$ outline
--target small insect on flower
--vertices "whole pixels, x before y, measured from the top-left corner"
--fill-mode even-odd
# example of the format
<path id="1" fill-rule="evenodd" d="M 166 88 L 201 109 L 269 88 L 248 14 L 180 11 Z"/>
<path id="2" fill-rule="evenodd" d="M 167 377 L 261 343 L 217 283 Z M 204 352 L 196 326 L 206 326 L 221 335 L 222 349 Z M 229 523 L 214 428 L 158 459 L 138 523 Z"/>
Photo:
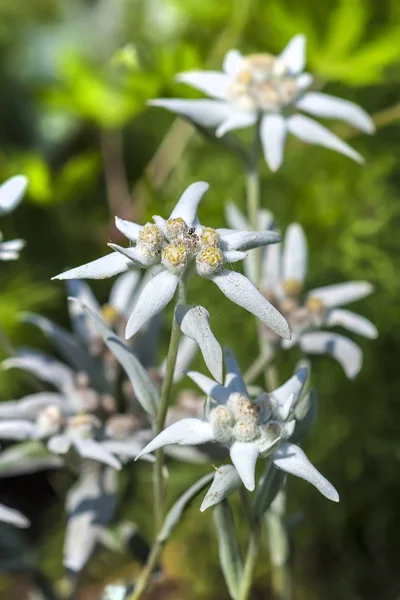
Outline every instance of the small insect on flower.
<path id="1" fill-rule="evenodd" d="M 280 236 L 274 232 L 266 232 L 218 230 L 198 224 L 197 208 L 202 197 L 209 187 L 202 181 L 191 185 L 183 194 L 167 220 L 159 216 L 153 216 L 154 224 L 147 223 L 142 227 L 138 224 L 116 218 L 116 226 L 134 245 L 126 248 L 113 244 L 109 244 L 114 252 L 89 263 L 56 276 L 55 279 L 75 279 L 86 278 L 101 279 L 131 270 L 154 267 L 152 274 L 134 305 L 125 333 L 127 339 L 133 336 L 153 317 L 157 314 L 171 301 L 180 282 L 193 274 L 203 277 L 216 284 L 226 297 L 253 314 L 273 330 L 278 335 L 289 338 L 290 334 L 286 321 L 281 315 L 246 277 L 237 272 L 225 269 L 225 265 L 245 259 L 248 250 L 280 241 Z"/>

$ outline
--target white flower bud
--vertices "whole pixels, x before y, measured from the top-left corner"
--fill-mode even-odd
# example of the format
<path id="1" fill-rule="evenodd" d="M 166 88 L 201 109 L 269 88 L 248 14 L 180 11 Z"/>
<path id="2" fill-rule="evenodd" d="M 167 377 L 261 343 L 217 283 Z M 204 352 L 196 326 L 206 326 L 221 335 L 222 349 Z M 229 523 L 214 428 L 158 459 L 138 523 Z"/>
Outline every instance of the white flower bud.
<path id="1" fill-rule="evenodd" d="M 187 253 L 185 247 L 181 242 L 176 244 L 172 243 L 166 246 L 162 252 L 161 262 L 171 272 L 179 274 L 183 272 L 187 265 L 188 261 Z"/>
<path id="2" fill-rule="evenodd" d="M 220 237 L 218 233 L 215 229 L 208 227 L 203 227 L 199 236 L 200 244 L 202 249 L 210 247 L 219 247 Z"/>
<path id="3" fill-rule="evenodd" d="M 202 251 L 197 255 L 196 260 L 196 270 L 199 275 L 205 277 L 209 277 L 222 267 L 223 263 L 223 256 L 222 252 L 219 248 L 211 246 Z"/>
<path id="4" fill-rule="evenodd" d="M 155 251 L 161 249 L 164 243 L 164 237 L 162 233 L 158 227 L 154 224 L 147 222 L 141 229 L 139 233 L 138 240 L 138 245 L 143 245 L 151 247 Z"/>
<path id="5" fill-rule="evenodd" d="M 233 429 L 233 435 L 236 440 L 243 442 L 249 442 L 254 440 L 260 436 L 259 429 L 255 420 L 245 419 L 237 422 Z"/>
<path id="6" fill-rule="evenodd" d="M 218 406 L 210 412 L 208 419 L 213 426 L 214 436 L 217 441 L 222 444 L 227 445 L 231 442 L 232 438 L 232 429 L 235 424 L 235 420 L 233 415 L 231 411 L 227 407 L 223 406 Z"/>
<path id="7" fill-rule="evenodd" d="M 260 406 L 258 405 L 245 395 L 237 392 L 230 394 L 227 404 L 231 410 L 237 420 L 250 420 L 254 422 L 258 422 L 260 415 Z"/>
<path id="8" fill-rule="evenodd" d="M 68 419 L 67 433 L 73 436 L 81 438 L 88 438 L 92 437 L 95 430 L 100 428 L 101 424 L 99 420 L 92 415 L 86 414 L 82 414 Z"/>
<path id="9" fill-rule="evenodd" d="M 48 437 L 58 432 L 63 424 L 64 418 L 61 410 L 59 406 L 55 405 L 50 405 L 40 412 L 37 419 L 36 423 L 39 437 Z"/>
<path id="10" fill-rule="evenodd" d="M 166 234 L 169 241 L 170 241 L 182 235 L 186 232 L 187 228 L 186 224 L 182 218 L 177 218 L 175 219 L 168 219 L 166 223 Z"/>

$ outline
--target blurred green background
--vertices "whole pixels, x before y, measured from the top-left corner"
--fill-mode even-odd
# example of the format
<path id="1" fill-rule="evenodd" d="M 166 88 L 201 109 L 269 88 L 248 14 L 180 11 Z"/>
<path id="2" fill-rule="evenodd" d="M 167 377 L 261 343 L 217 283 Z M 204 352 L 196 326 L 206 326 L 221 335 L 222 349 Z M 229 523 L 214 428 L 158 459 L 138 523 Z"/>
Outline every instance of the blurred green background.
<path id="1" fill-rule="evenodd" d="M 308 287 L 364 278 L 374 283 L 377 291 L 357 308 L 377 325 L 381 335 L 377 341 L 358 340 L 365 351 L 362 373 L 351 383 L 330 357 L 313 361 L 313 382 L 319 391 L 320 409 L 316 426 L 304 445 L 310 458 L 340 491 L 341 505 L 330 504 L 302 481 L 290 479 L 291 511 L 304 514 L 293 545 L 295 599 L 400 599 L 399 547 L 400 391 L 400 171 L 399 167 L 400 7 L 398 0 L 304 0 L 300 3 L 281 0 L 0 0 L 0 181 L 20 171 L 30 178 L 29 192 L 20 208 L 0 224 L 6 238 L 21 237 L 28 241 L 19 263 L 2 265 L 0 276 L 0 324 L 15 346 L 44 344 L 32 328 L 19 322 L 21 311 L 33 309 L 67 326 L 65 290 L 60 282 L 49 282 L 52 275 L 101 255 L 108 240 L 119 241 L 112 216 L 141 220 L 167 213 L 188 183 L 202 179 L 212 184 L 200 207 L 201 221 L 220 227 L 226 200 L 244 207 L 244 179 L 237 158 L 164 110 L 146 108 L 145 100 L 159 96 L 197 97 L 188 87 L 173 83 L 175 73 L 190 68 L 219 67 L 224 53 L 233 46 L 245 52 L 280 52 L 292 35 L 301 32 L 307 35 L 308 68 L 327 92 L 357 102 L 373 115 L 378 129 L 374 137 L 360 135 L 346 126 L 330 123 L 329 127 L 345 138 L 367 158 L 364 168 L 337 154 L 290 139 L 283 168 L 274 176 L 262 166 L 262 204 L 275 214 L 282 229 L 294 220 L 302 223 L 309 240 L 310 253 Z M 198 513 L 195 506 L 165 556 L 169 583 L 154 597 L 196 599 L 228 598 L 220 572 L 211 515 Z M 0 482 L 0 499 L 27 511 L 35 526 L 25 534 L 49 575 L 60 575 L 63 509 L 44 475 Z M 209 285 L 196 281 L 191 291 L 191 299 L 208 307 L 218 339 L 236 350 L 245 369 L 257 353 L 252 320 Z M 123 510 L 149 532 L 150 471 L 140 466 L 141 487 L 135 486 L 131 504 Z M 32 390 L 15 371 L 0 375 L 0 399 L 16 398 Z M 171 467 L 172 497 L 195 479 L 195 467 Z M 268 598 L 268 557 L 261 555 L 256 584 L 259 598 Z M 278 361 L 282 378 L 290 374 L 298 358 L 295 349 Z M 105 300 L 111 281 L 94 284 L 100 299 Z M 113 577 L 111 566 L 107 563 L 107 577 Z"/>

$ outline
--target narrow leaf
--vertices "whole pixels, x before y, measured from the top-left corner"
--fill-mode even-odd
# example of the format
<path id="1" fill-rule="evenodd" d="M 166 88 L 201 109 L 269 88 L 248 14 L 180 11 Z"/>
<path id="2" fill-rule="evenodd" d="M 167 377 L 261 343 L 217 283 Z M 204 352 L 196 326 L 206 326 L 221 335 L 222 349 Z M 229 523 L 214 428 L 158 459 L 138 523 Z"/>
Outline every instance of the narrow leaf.
<path id="1" fill-rule="evenodd" d="M 215 477 L 213 472 L 202 477 L 194 484 L 177 500 L 168 513 L 164 521 L 163 526 L 158 539 L 160 543 L 164 543 L 169 537 L 180 521 L 184 513 L 187 509 L 192 501 L 211 481 Z"/>
<path id="2" fill-rule="evenodd" d="M 271 463 L 261 477 L 257 486 L 254 499 L 254 512 L 256 519 L 260 520 L 266 511 L 267 511 L 279 492 L 283 485 L 285 480 L 285 472 L 275 468 Z"/>
<path id="3" fill-rule="evenodd" d="M 159 393 L 148 373 L 126 344 L 110 329 L 106 325 L 99 316 L 87 307 L 83 308 L 93 323 L 97 331 L 104 341 L 107 346 L 124 369 L 132 385 L 137 398 L 144 410 L 152 416 L 156 416 L 159 399 Z"/>
<path id="4" fill-rule="evenodd" d="M 217 532 L 218 539 L 220 564 L 231 598 L 236 599 L 243 573 L 243 564 L 241 550 L 237 539 L 232 511 L 226 499 L 216 506 L 214 510 L 214 522 Z"/>

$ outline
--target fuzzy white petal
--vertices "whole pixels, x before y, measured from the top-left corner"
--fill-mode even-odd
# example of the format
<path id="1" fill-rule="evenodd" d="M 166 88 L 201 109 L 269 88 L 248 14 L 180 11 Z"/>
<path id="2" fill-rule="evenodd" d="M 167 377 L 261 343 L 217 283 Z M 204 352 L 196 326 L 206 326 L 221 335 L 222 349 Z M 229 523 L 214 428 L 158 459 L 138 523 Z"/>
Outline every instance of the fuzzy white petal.
<path id="1" fill-rule="evenodd" d="M 159 260 L 159 256 L 150 256 L 145 252 L 143 252 L 141 247 L 137 246 L 133 247 L 128 247 L 126 248 L 113 243 L 106 244 L 116 252 L 120 254 L 127 258 L 131 261 L 130 266 L 137 269 L 142 268 L 147 268 L 154 265 L 155 261 Z"/>
<path id="2" fill-rule="evenodd" d="M 8 507 L 0 503 L 0 521 L 3 522 L 9 523 L 18 527 L 23 528 L 29 527 L 30 523 L 29 521 L 23 514 L 16 510 Z"/>
<path id="3" fill-rule="evenodd" d="M 261 286 L 264 292 L 268 292 L 271 293 L 278 298 L 282 298 L 284 296 L 281 284 L 281 247 L 280 243 L 275 245 L 272 245 L 265 249 L 265 253 L 262 268 L 262 279 Z"/>
<path id="4" fill-rule="evenodd" d="M 109 299 L 109 304 L 121 315 L 127 317 L 129 316 L 133 301 L 134 295 L 137 289 L 140 279 L 140 272 L 131 270 L 120 275 L 115 281 L 111 289 Z"/>
<path id="5" fill-rule="evenodd" d="M 250 223 L 247 218 L 234 202 L 230 202 L 225 205 L 225 217 L 226 221 L 230 227 L 234 230 L 243 230 L 247 231 L 251 229 Z"/>
<path id="6" fill-rule="evenodd" d="M 178 74 L 176 78 L 177 82 L 185 83 L 207 94 L 212 97 L 220 99 L 226 99 L 229 86 L 233 83 L 233 77 L 229 76 L 228 74 L 216 71 L 189 71 Z"/>
<path id="7" fill-rule="evenodd" d="M 223 70 L 228 74 L 234 77 L 237 74 L 244 59 L 243 55 L 239 51 L 235 49 L 230 49 L 226 54 L 223 61 Z"/>
<path id="8" fill-rule="evenodd" d="M 346 143 L 326 128 L 315 121 L 305 116 L 296 114 L 287 119 L 287 129 L 294 135 L 305 142 L 322 146 L 343 154 L 361 164 L 364 162 L 363 157 Z"/>
<path id="9" fill-rule="evenodd" d="M 232 462 L 236 469 L 244 485 L 248 490 L 253 491 L 255 488 L 255 470 L 256 464 L 259 454 L 259 450 L 258 445 L 254 442 L 243 442 L 235 441 L 230 448 L 230 455 Z"/>
<path id="10" fill-rule="evenodd" d="M 272 172 L 277 171 L 283 162 L 284 150 L 287 132 L 286 129 L 286 122 L 284 116 L 277 114 L 270 114 L 263 117 L 261 121 L 260 132 L 260 136 L 265 159 Z"/>
<path id="11" fill-rule="evenodd" d="M 179 276 L 171 273 L 169 271 L 163 270 L 149 280 L 142 290 L 140 295 L 133 308 L 133 312 L 128 321 L 126 329 L 126 339 L 130 338 L 138 332 L 140 328 L 163 309 L 170 301 L 173 297 L 179 281 Z"/>
<path id="12" fill-rule="evenodd" d="M 241 485 L 241 480 L 234 466 L 230 465 L 222 465 L 216 469 L 216 471 L 213 482 L 204 498 L 199 511 L 203 512 L 207 509 L 223 501 L 228 496 L 236 491 Z"/>
<path id="13" fill-rule="evenodd" d="M 21 201 L 26 189 L 28 182 L 27 177 L 20 175 L 12 177 L 3 183 L 0 187 L 0 216 L 8 214 L 14 210 Z"/>
<path id="14" fill-rule="evenodd" d="M 298 223 L 294 223 L 288 226 L 285 236 L 284 247 L 282 260 L 283 264 L 283 281 L 297 281 L 303 284 L 307 268 L 307 240 L 303 228 Z"/>
<path id="15" fill-rule="evenodd" d="M 126 257 L 116 252 L 112 252 L 112 253 L 78 267 L 71 269 L 52 278 L 53 279 L 63 280 L 68 279 L 105 279 L 127 271 L 130 268 L 134 268 L 134 263 Z"/>
<path id="16" fill-rule="evenodd" d="M 188 377 L 192 379 L 200 388 L 207 396 L 210 396 L 220 403 L 224 403 L 228 400 L 230 393 L 227 389 L 210 378 L 198 372 L 191 371 L 187 373 Z"/>
<path id="17" fill-rule="evenodd" d="M 165 429 L 148 444 L 143 449 L 140 453 L 137 458 L 143 455 L 154 451 L 165 446 L 177 444 L 178 445 L 196 445 L 214 441 L 214 436 L 213 429 L 210 423 L 194 418 L 187 418 L 176 422 Z"/>
<path id="18" fill-rule="evenodd" d="M 304 69 L 306 57 L 305 55 L 306 45 L 306 37 L 302 34 L 298 34 L 291 39 L 283 51 L 280 55 L 280 59 L 285 63 L 289 70 L 292 75 L 296 75 Z"/>
<path id="19" fill-rule="evenodd" d="M 221 248 L 224 250 L 234 250 L 245 251 L 259 247 L 280 242 L 281 238 L 276 231 L 237 231 L 224 235 L 220 236 Z"/>
<path id="20" fill-rule="evenodd" d="M 239 273 L 227 270 L 223 270 L 210 278 L 228 298 L 235 303 L 253 314 L 279 335 L 290 340 L 290 332 L 289 327 L 285 319 L 276 308 L 272 306 L 252 283 L 244 276 Z"/>
<path id="21" fill-rule="evenodd" d="M 353 332 L 368 338 L 373 339 L 378 338 L 378 333 L 377 329 L 373 323 L 364 317 L 350 311 L 343 309 L 333 309 L 328 313 L 325 324 L 329 326 L 341 326 Z"/>
<path id="22" fill-rule="evenodd" d="M 360 371 L 362 364 L 362 352 L 359 346 L 349 339 L 341 335 L 330 332 L 319 331 L 317 332 L 312 332 L 301 335 L 299 339 L 299 345 L 305 353 L 312 354 L 327 354 L 333 356 L 342 366 L 347 376 L 351 379 L 355 377 Z"/>
<path id="23" fill-rule="evenodd" d="M 234 110 L 232 108 L 231 112 L 223 122 L 217 128 L 215 133 L 216 137 L 220 137 L 224 136 L 227 132 L 252 126 L 256 123 L 257 119 L 257 112 L 250 112 Z"/>
<path id="24" fill-rule="evenodd" d="M 343 306 L 364 298 L 373 292 L 373 286 L 369 282 L 361 281 L 351 281 L 349 282 L 341 283 L 314 289 L 309 292 L 306 298 L 316 298 L 322 301 L 324 305 L 328 308 Z"/>
<path id="25" fill-rule="evenodd" d="M 192 184 L 186 189 L 175 206 L 170 216 L 170 219 L 181 218 L 185 221 L 186 225 L 190 227 L 194 225 L 197 215 L 197 209 L 200 201 L 205 193 L 209 188 L 209 184 L 201 181 Z"/>
<path id="26" fill-rule="evenodd" d="M 231 107 L 227 102 L 216 100 L 193 100 L 171 99 L 158 99 L 147 102 L 150 105 L 165 108 L 175 113 L 187 118 L 195 123 L 205 127 L 216 127 L 229 116 L 232 111 Z"/>
<path id="27" fill-rule="evenodd" d="M 313 77 L 308 73 L 301 73 L 296 79 L 296 84 L 299 90 L 305 91 L 308 87 L 310 87 L 313 82 Z"/>
<path id="28" fill-rule="evenodd" d="M 0 440 L 22 440 L 29 439 L 35 436 L 36 430 L 35 424 L 25 420 L 16 419 L 14 420 L 7 420 L 3 422 L 0 422 Z"/>
<path id="29" fill-rule="evenodd" d="M 110 466 L 117 470 L 121 470 L 121 464 L 106 448 L 102 447 L 99 443 L 94 440 L 86 438 L 85 439 L 74 437 L 74 444 L 79 454 L 84 458 L 92 459 Z"/>
<path id="30" fill-rule="evenodd" d="M 335 502 L 339 502 L 339 496 L 337 491 L 327 479 L 314 467 L 305 454 L 297 445 L 286 442 L 282 442 L 280 446 L 273 456 L 273 461 L 276 467 L 286 472 L 301 478 L 307 481 L 313 485 L 328 499 Z"/>
<path id="31" fill-rule="evenodd" d="M 133 222 L 119 218 L 120 217 L 115 217 L 115 224 L 117 229 L 126 237 L 131 241 L 136 242 L 138 238 L 142 226 Z"/>
<path id="32" fill-rule="evenodd" d="M 247 254 L 249 253 L 240 251 L 234 250 L 227 250 L 229 251 L 224 251 L 223 254 L 224 264 L 229 263 L 235 263 L 245 259 L 249 255 Z"/>
<path id="33" fill-rule="evenodd" d="M 339 119 L 348 123 L 354 127 L 370 134 L 375 131 L 375 127 L 370 115 L 355 103 L 319 92 L 309 92 L 296 102 L 297 107 L 315 116 L 320 117 Z"/>
<path id="34" fill-rule="evenodd" d="M 237 392 L 247 394 L 247 389 L 239 366 L 235 356 L 229 348 L 225 347 L 224 349 L 225 359 L 226 372 L 224 385 L 230 393 Z"/>
<path id="35" fill-rule="evenodd" d="M 200 306 L 187 306 L 179 305 L 175 311 L 175 318 L 183 333 L 191 339 L 196 341 L 200 348 L 205 362 L 210 372 L 217 381 L 221 384 L 223 377 L 223 360 L 222 349 L 211 329 L 209 322 L 210 316 L 207 310 Z"/>
<path id="36" fill-rule="evenodd" d="M 287 419 L 291 410 L 297 403 L 300 398 L 303 389 L 308 377 L 308 368 L 301 368 L 284 384 L 271 393 L 272 398 L 276 401 L 276 406 L 274 406 L 274 411 L 277 417 L 283 420 Z"/>

